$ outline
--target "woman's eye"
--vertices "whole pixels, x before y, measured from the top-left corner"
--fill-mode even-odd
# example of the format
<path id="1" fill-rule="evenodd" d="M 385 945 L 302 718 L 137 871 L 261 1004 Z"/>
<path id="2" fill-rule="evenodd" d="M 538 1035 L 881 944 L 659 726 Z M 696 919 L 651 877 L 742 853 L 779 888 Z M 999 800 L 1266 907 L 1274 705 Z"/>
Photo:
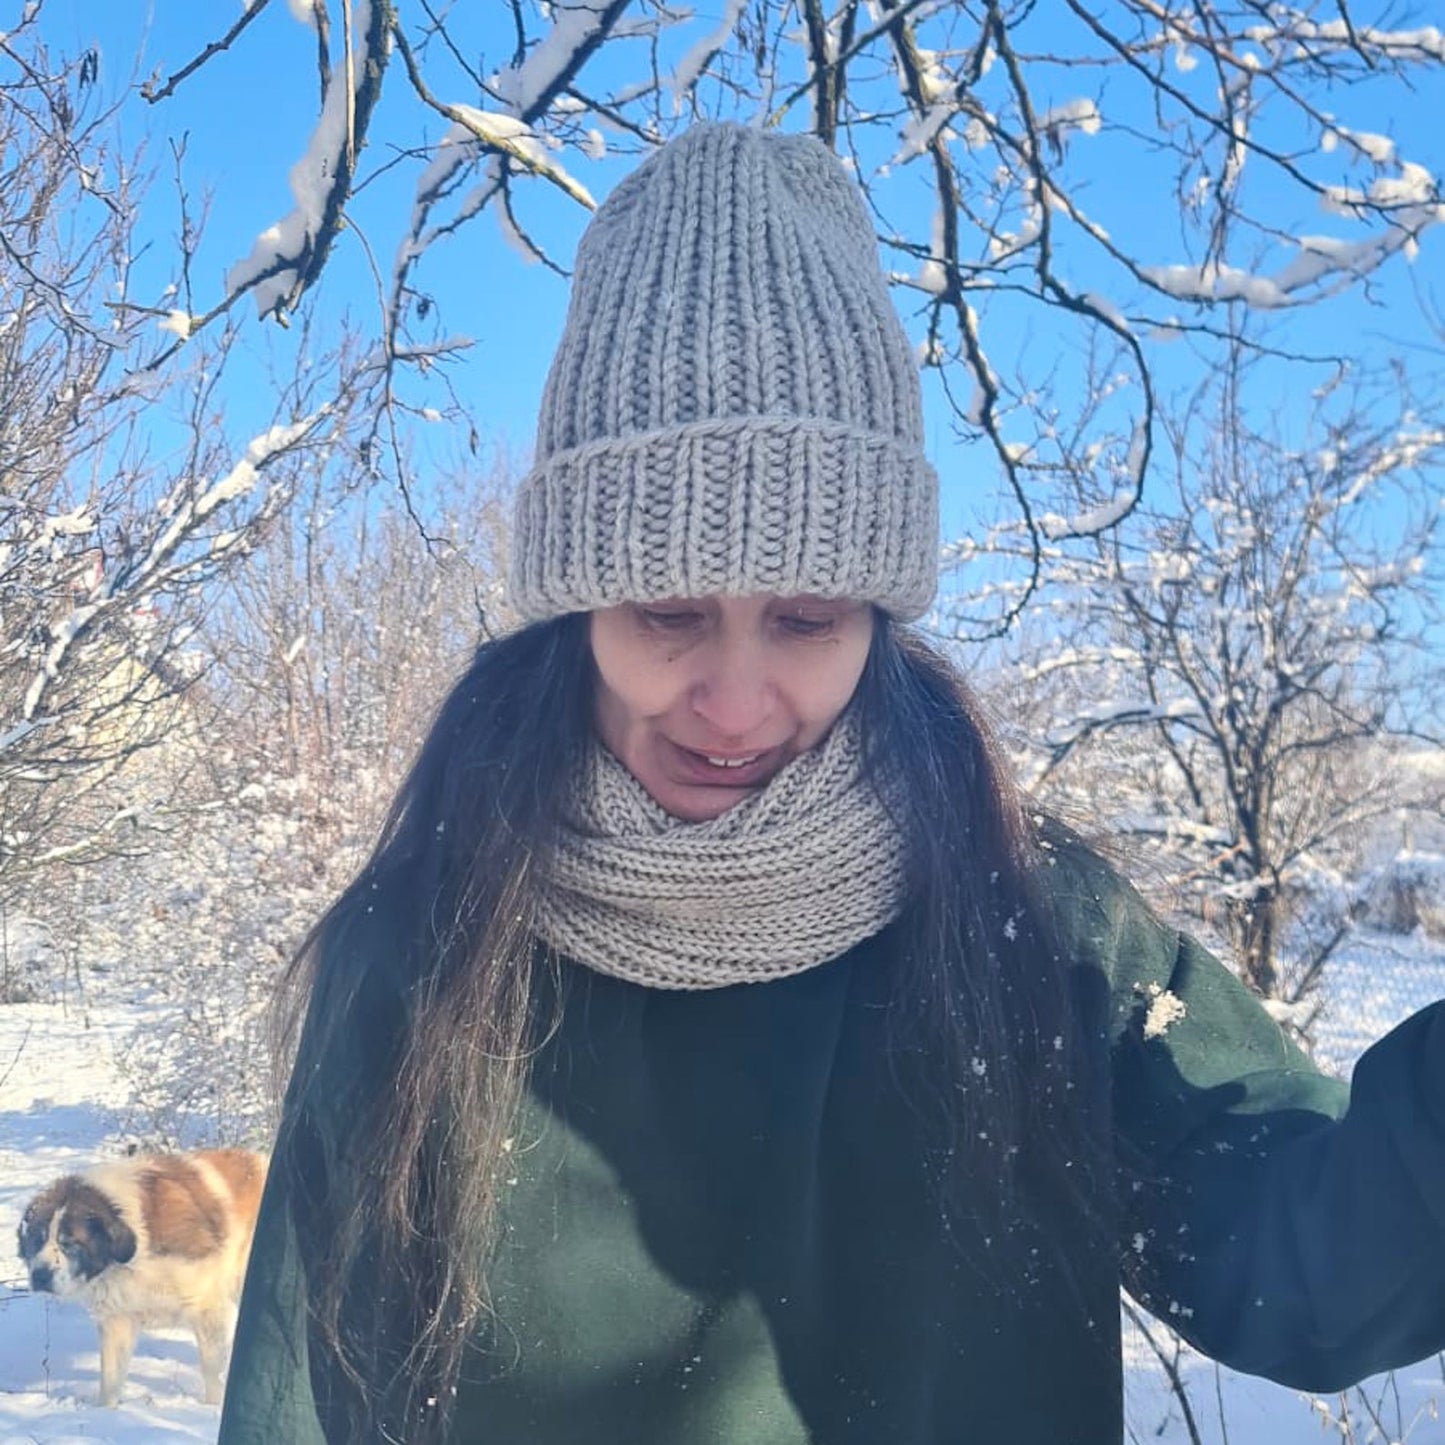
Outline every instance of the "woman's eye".
<path id="1" fill-rule="evenodd" d="M 649 608 L 637 608 L 638 615 L 649 627 L 665 632 L 681 632 L 690 630 L 700 624 L 701 614 L 695 611 Z"/>
<path id="2" fill-rule="evenodd" d="M 786 614 L 779 618 L 780 625 L 785 632 L 798 637 L 818 637 L 825 636 L 833 630 L 835 619 L 831 617 L 818 617 L 801 614 Z"/>

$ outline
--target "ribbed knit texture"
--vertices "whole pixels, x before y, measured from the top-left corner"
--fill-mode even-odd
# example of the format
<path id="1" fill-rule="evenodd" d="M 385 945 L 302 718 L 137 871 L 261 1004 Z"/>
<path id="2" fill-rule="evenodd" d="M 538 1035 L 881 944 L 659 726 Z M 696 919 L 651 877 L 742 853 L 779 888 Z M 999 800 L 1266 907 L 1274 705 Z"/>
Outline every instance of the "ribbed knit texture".
<path id="1" fill-rule="evenodd" d="M 778 979 L 835 958 L 891 921 L 900 910 L 904 887 L 904 841 L 863 767 L 858 726 L 846 713 L 823 743 L 789 762 L 765 787 L 713 820 L 687 824 L 666 813 L 607 750 L 596 744 L 576 785 L 572 829 L 565 834 L 549 878 L 549 894 L 536 926 L 541 936 L 563 954 L 604 973 L 656 988 L 701 989 Z"/>
<path id="2" fill-rule="evenodd" d="M 811 593 L 871 600 L 902 619 L 922 615 L 935 591 L 938 541 L 937 477 L 922 452 L 921 400 L 916 366 L 879 269 L 875 238 L 855 185 L 833 154 L 814 139 L 709 123 L 686 131 L 621 182 L 594 217 L 579 247 L 567 323 L 543 393 L 533 467 L 520 486 L 512 542 L 510 601 L 526 621 L 633 601 L 683 596 Z"/>

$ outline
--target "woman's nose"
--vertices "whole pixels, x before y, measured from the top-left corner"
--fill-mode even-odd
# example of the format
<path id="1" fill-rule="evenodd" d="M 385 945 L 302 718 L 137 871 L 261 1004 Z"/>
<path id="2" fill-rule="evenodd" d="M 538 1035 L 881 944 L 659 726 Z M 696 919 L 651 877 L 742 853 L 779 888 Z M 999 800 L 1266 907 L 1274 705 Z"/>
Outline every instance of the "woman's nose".
<path id="1" fill-rule="evenodd" d="M 692 686 L 691 701 L 693 710 L 722 738 L 747 739 L 768 721 L 776 705 L 776 692 L 760 649 L 750 643 L 722 640 L 708 649 Z"/>

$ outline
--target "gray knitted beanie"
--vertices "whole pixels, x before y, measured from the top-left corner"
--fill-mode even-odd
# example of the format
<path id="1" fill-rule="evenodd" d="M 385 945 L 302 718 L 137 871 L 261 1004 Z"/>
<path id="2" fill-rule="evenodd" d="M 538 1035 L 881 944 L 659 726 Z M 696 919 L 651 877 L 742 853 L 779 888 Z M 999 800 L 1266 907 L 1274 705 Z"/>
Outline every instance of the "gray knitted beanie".
<path id="1" fill-rule="evenodd" d="M 925 612 L 935 591 L 938 543 L 937 476 L 923 456 L 920 389 L 912 354 L 880 273 L 874 236 L 856 187 L 832 153 L 814 139 L 708 123 L 689 129 L 623 180 L 597 212 L 580 243 L 567 321 L 542 399 L 533 467 L 520 486 L 512 539 L 510 602 L 524 620 L 670 596 L 812 594 L 870 600 L 904 620 Z"/>

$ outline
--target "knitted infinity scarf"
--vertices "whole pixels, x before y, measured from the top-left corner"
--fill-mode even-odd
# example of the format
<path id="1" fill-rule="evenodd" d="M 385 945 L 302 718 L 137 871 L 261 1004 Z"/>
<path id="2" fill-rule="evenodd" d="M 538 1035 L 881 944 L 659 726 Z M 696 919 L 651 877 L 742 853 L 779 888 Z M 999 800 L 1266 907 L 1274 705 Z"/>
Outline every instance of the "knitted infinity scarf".
<path id="1" fill-rule="evenodd" d="M 544 940 L 565 955 L 605 973 L 645 986 L 676 989 L 702 989 L 783 978 L 838 956 L 894 919 L 901 906 L 904 882 L 904 840 L 863 769 L 857 722 L 845 715 L 823 743 L 789 762 L 767 785 L 715 819 L 689 824 L 666 813 L 611 753 L 597 743 L 582 767 L 537 927 Z"/>

